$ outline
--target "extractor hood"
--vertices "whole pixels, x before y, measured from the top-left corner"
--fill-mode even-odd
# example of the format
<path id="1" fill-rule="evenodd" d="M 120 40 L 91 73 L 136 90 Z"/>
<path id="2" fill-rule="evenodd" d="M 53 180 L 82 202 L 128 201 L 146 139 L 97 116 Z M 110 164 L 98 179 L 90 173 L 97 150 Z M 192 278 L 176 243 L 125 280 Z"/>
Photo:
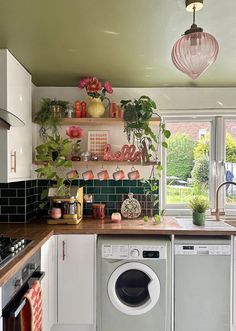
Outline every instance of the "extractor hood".
<path id="1" fill-rule="evenodd" d="M 21 127 L 25 125 L 25 123 L 12 113 L 0 108 L 0 129 L 7 129 L 9 130 L 11 126 L 16 127 Z"/>

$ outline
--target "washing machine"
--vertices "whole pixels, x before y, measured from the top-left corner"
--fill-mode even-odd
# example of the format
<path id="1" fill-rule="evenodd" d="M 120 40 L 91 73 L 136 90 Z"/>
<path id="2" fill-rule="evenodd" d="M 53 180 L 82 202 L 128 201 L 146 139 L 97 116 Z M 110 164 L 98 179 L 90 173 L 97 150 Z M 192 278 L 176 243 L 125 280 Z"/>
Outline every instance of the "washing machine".
<path id="1" fill-rule="evenodd" d="M 165 237 L 125 236 L 99 236 L 97 244 L 97 331 L 170 331 L 171 301 L 171 265 L 170 256 L 171 246 L 169 238 Z"/>

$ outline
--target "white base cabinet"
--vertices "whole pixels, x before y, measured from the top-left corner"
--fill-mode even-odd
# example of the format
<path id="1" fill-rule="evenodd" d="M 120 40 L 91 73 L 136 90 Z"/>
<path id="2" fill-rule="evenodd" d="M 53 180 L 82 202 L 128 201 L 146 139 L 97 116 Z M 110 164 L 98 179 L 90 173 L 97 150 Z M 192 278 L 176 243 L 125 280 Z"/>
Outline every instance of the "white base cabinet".
<path id="1" fill-rule="evenodd" d="M 58 323 L 59 325 L 52 330 L 62 331 L 89 331 L 94 329 L 95 321 L 95 250 L 96 236 L 83 234 L 79 235 L 75 234 L 73 235 L 59 235 L 58 238 Z"/>
<path id="2" fill-rule="evenodd" d="M 56 323 L 57 319 L 57 244 L 56 246 L 57 240 L 56 236 L 52 236 L 41 248 L 41 270 L 45 272 L 45 276 L 42 280 L 41 284 L 42 288 L 43 298 L 42 296 L 43 302 L 43 331 L 51 331 L 52 325 Z"/>
<path id="3" fill-rule="evenodd" d="M 25 69 L 13 56 L 7 49 L 0 49 L 0 108 L 9 111 L 21 119 L 26 125 L 22 127 L 11 127 L 10 130 L 0 129 L 0 162 L 1 166 L 0 171 L 0 182 L 10 182 L 31 179 L 32 155 L 32 98 L 31 91 L 32 87 L 31 76 Z"/>

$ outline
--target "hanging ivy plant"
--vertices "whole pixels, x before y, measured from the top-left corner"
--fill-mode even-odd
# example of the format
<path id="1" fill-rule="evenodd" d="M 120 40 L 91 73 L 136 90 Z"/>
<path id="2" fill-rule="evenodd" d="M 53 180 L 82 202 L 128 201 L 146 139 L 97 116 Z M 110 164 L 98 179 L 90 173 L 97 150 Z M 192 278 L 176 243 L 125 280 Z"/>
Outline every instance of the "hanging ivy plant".
<path id="1" fill-rule="evenodd" d="M 63 117 L 65 117 L 65 111 L 67 107 L 69 104 L 69 102 L 55 99 L 53 100 L 49 98 L 43 98 L 41 101 L 41 105 L 40 109 L 34 116 L 34 122 L 35 122 L 40 125 L 40 131 L 39 129 L 40 136 L 44 139 L 46 139 L 49 134 L 50 133 L 54 135 L 58 135 L 58 127 L 60 127 L 61 123 Z"/>
<path id="2" fill-rule="evenodd" d="M 128 142 L 134 144 L 141 150 L 146 147 L 147 147 L 149 153 L 152 153 L 148 156 L 152 156 L 156 162 L 158 159 L 159 148 L 161 144 L 166 149 L 168 145 L 165 139 L 169 138 L 171 134 L 170 131 L 165 128 L 165 124 L 161 123 L 161 119 L 159 115 L 156 111 L 156 103 L 151 99 L 147 96 L 142 96 L 138 99 L 130 100 L 121 100 L 121 106 L 124 111 L 124 131 L 127 135 Z M 158 125 L 157 132 L 153 132 L 152 128 L 150 127 L 149 122 L 154 115 L 160 119 L 160 123 Z"/>
<path id="3" fill-rule="evenodd" d="M 155 162 L 155 166 L 152 167 L 152 171 L 149 179 L 143 181 L 146 196 L 150 195 L 153 202 L 153 207 L 158 205 L 159 201 L 159 181 L 163 168 L 163 167 L 159 159 L 161 147 L 168 148 L 168 144 L 167 140 L 171 137 L 171 132 L 165 128 L 165 123 L 161 123 L 161 118 L 156 111 L 156 104 L 152 99 L 147 96 L 142 96 L 138 99 L 130 100 L 121 100 L 121 106 L 124 111 L 124 131 L 127 135 L 128 142 L 136 145 L 141 151 L 146 149 L 148 154 L 148 161 L 152 158 Z M 155 132 L 150 128 L 149 122 L 153 116 L 160 118 L 160 120 Z M 160 221 L 160 217 L 163 215 L 163 211 L 160 211 L 159 214 L 154 216 L 154 218 L 157 223 Z"/>
<path id="4" fill-rule="evenodd" d="M 70 186 L 71 182 L 67 180 L 66 169 L 72 169 L 72 161 L 66 158 L 71 154 L 72 144 L 73 144 L 71 140 L 62 138 L 58 135 L 54 136 L 47 136 L 46 142 L 36 147 L 36 160 L 44 162 L 39 168 L 35 170 L 37 174 L 38 178 L 52 180 L 56 182 L 57 195 L 63 197 L 69 195 L 70 191 Z M 41 196 L 41 200 L 47 199 L 48 193 L 48 188 L 42 192 Z M 43 208 L 46 203 L 42 202 L 39 208 Z"/>

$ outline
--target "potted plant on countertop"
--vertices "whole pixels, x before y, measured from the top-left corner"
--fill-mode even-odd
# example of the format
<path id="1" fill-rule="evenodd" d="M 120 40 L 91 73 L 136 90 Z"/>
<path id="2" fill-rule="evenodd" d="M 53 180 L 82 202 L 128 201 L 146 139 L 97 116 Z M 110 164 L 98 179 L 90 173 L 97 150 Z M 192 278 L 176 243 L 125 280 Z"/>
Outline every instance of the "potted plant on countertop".
<path id="1" fill-rule="evenodd" d="M 158 207 L 159 199 L 159 182 L 163 168 L 163 167 L 160 161 L 160 150 L 161 146 L 168 149 L 168 145 L 167 141 L 171 135 L 170 131 L 166 129 L 165 123 L 161 122 L 161 118 L 156 111 L 156 104 L 149 96 L 142 96 L 138 99 L 130 100 L 121 100 L 121 106 L 124 111 L 124 131 L 127 135 L 128 142 L 137 146 L 142 153 L 144 163 L 148 163 L 152 159 L 156 163 L 152 167 L 151 173 L 149 179 L 142 180 L 146 196 L 150 196 L 153 203 L 153 207 Z M 153 131 L 149 124 L 149 122 L 153 116 L 160 118 L 160 122 L 158 124 L 156 132 Z M 156 224 L 160 223 L 161 219 L 165 211 L 160 210 L 159 213 L 154 215 L 154 223 Z M 148 221 L 148 217 L 144 215 L 144 221 Z"/>
<path id="2" fill-rule="evenodd" d="M 201 226 L 205 224 L 205 213 L 206 211 L 209 207 L 209 203 L 207 198 L 203 196 L 195 196 L 190 199 L 189 204 L 193 211 L 192 218 L 193 216 L 193 224 Z"/>

